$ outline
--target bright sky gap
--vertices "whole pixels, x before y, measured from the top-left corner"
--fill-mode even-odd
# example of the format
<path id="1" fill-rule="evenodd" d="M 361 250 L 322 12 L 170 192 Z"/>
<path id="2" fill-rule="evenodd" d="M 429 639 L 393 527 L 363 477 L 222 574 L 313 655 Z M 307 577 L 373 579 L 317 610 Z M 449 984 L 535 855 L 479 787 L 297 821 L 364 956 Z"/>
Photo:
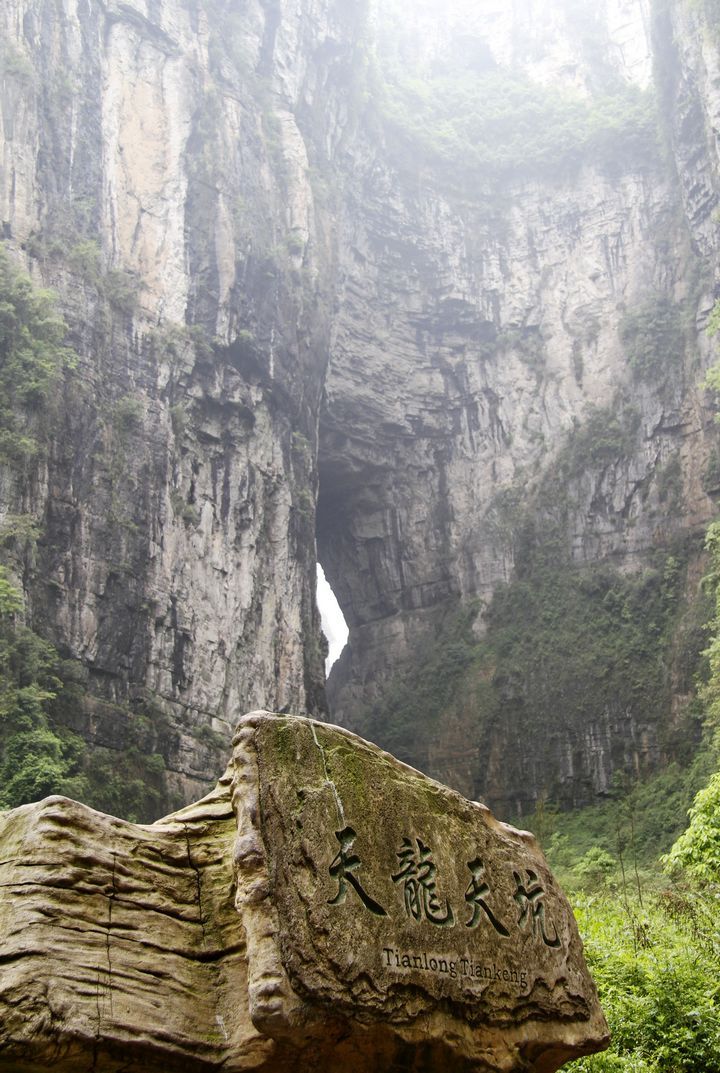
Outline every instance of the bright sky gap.
<path id="1" fill-rule="evenodd" d="M 318 562 L 317 567 L 317 602 L 321 617 L 322 628 L 329 645 L 329 651 L 325 666 L 326 676 L 330 671 L 331 667 L 340 655 L 347 642 L 349 631 L 343 615 L 333 591 L 325 577 L 322 567 Z"/>

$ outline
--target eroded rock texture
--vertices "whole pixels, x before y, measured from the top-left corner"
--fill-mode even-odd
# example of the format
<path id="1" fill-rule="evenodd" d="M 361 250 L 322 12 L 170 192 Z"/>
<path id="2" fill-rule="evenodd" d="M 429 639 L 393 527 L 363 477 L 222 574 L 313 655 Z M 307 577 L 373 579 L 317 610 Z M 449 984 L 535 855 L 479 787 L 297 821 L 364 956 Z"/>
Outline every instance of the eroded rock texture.
<path id="1" fill-rule="evenodd" d="M 139 747 L 165 756 L 169 797 L 185 802 L 213 781 L 232 730 L 227 713 L 259 705 L 320 713 L 325 710 L 322 655 L 314 593 L 317 418 L 328 350 L 333 228 L 312 189 L 348 129 L 343 117 L 362 5 L 249 3 L 63 4 L 21 0 L 4 6 L 1 209 L 5 238 L 36 279 L 57 288 L 80 360 L 60 402 L 40 465 L 0 466 L 0 518 L 30 517 L 43 535 L 31 557 L 16 549 L 15 574 L 26 590 L 27 616 L 72 661 L 85 699 L 75 712 L 76 729 L 96 746 L 128 750 L 130 723 L 138 716 L 152 727 Z"/>
<path id="2" fill-rule="evenodd" d="M 1 815 L 0 1069 L 73 1071 L 90 1062 L 97 1071 L 204 1070 L 391 1070 L 546 1071 L 607 1044 L 607 1028 L 585 965 L 574 919 L 532 836 L 497 822 L 485 807 L 471 803 L 346 732 L 307 720 L 258 712 L 241 722 L 229 770 L 208 798 L 150 826 L 130 825 L 58 796 Z"/>
<path id="3" fill-rule="evenodd" d="M 523 813 L 542 796 L 577 805 L 608 791 L 616 771 L 642 775 L 673 753 L 673 741 L 694 736 L 682 707 L 693 681 L 680 618 L 647 627 L 643 651 L 657 650 L 659 692 L 641 702 L 625 685 L 584 712 L 575 683 L 539 702 L 517 675 L 477 661 L 454 698 L 421 727 L 395 725 L 389 691 L 424 665 L 455 614 L 477 603 L 472 636 L 482 638 L 494 594 L 504 582 L 536 578 L 537 551 L 552 547 L 556 569 L 603 568 L 608 592 L 618 579 L 675 573 L 675 609 L 698 588 L 700 533 L 715 511 L 720 469 L 711 401 L 698 384 L 714 353 L 704 331 L 714 298 L 717 256 L 717 40 L 701 5 L 682 0 L 649 13 L 644 0 L 609 0 L 586 9 L 527 0 L 519 21 L 499 2 L 478 4 L 462 34 L 427 4 L 416 4 L 426 62 L 467 63 L 468 48 L 486 65 L 593 98 L 619 86 L 660 95 L 661 139 L 649 151 L 585 152 L 548 171 L 527 164 L 499 178 L 462 167 L 440 168 L 374 107 L 366 5 L 349 0 L 137 0 L 111 4 L 12 0 L 3 5 L 0 208 L 5 244 L 37 283 L 56 288 L 80 360 L 47 413 L 21 415 L 42 442 L 39 455 L 0 459 L 0 531 L 3 558 L 24 593 L 27 623 L 58 646 L 67 698 L 60 721 L 80 733 L 96 754 L 138 758 L 128 779 L 158 785 L 154 814 L 195 797 L 217 775 L 235 711 L 257 706 L 327 715 L 314 584 L 316 545 L 350 623 L 351 643 L 330 684 L 332 717 L 369 734 L 466 792 Z M 490 683 L 492 706 L 475 702 Z"/>
<path id="4" fill-rule="evenodd" d="M 549 568 L 591 578 L 594 566 L 627 578 L 678 555 L 688 564 L 687 593 L 697 591 L 699 542 L 691 540 L 715 514 L 717 432 L 700 378 L 713 350 L 702 332 L 714 299 L 717 274 L 715 91 L 710 88 L 718 61 L 717 38 L 696 9 L 679 2 L 648 21 L 643 3 L 601 6 L 593 62 L 584 50 L 568 13 L 530 3 L 524 15 L 527 36 L 508 33 L 508 16 L 490 3 L 471 28 L 499 63 L 514 61 L 536 83 L 592 88 L 602 54 L 606 74 L 641 88 L 650 85 L 653 53 L 665 149 L 649 157 L 621 151 L 611 160 L 597 153 L 545 175 L 512 173 L 500 184 L 433 174 L 388 144 L 385 159 L 354 157 L 360 180 L 347 204 L 343 289 L 321 428 L 320 555 L 350 623 L 350 642 L 328 684 L 334 718 L 386 744 L 426 771 L 514 812 L 527 812 L 541 796 L 576 805 L 608 791 L 615 771 L 647 773 L 694 733 L 681 714 L 690 683 L 677 650 L 685 644 L 677 620 L 675 649 L 663 647 L 655 678 L 663 683 L 662 697 L 644 705 L 629 685 L 580 712 L 594 687 L 588 671 L 540 706 L 537 690 L 522 682 L 526 670 L 537 683 L 543 672 L 518 645 L 513 675 L 501 678 L 495 651 L 468 669 L 451 704 L 438 701 L 429 730 L 410 715 L 422 670 L 459 605 L 480 601 L 472 631 L 480 639 L 493 620 L 485 615 L 499 586 L 519 579 L 532 588 Z M 572 612 L 553 606 L 538 636 L 556 637 L 570 663 L 589 655 L 591 630 L 562 639 L 556 621 Z M 388 696 L 405 727 L 393 728 Z M 443 30 L 433 40 L 438 51 L 448 47 Z M 471 700 L 491 686 L 492 702 Z M 516 622 L 528 612 L 517 597 Z M 650 343 L 642 319 L 658 333 Z"/>

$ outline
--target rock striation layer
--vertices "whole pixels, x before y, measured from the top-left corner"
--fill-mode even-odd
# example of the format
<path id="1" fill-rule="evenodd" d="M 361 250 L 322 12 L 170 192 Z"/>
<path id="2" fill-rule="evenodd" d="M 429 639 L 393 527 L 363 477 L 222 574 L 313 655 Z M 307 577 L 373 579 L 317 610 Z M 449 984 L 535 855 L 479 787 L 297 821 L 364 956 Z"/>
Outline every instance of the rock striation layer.
<path id="1" fill-rule="evenodd" d="M 33 522 L 41 538 L 30 550 L 6 541 L 14 576 L 25 592 L 27 622 L 58 647 L 83 698 L 74 706 L 73 727 L 96 748 L 127 752 L 132 745 L 165 758 L 165 800 L 185 803 L 214 781 L 232 731 L 232 712 L 259 705 L 320 714 L 325 711 L 322 649 L 314 591 L 317 418 L 327 360 L 334 244 L 329 209 L 317 198 L 323 171 L 347 131 L 345 86 L 351 78 L 362 4 L 250 2 L 233 14 L 233 5 L 184 2 L 94 4 L 15 0 L 3 7 L 0 216 L 9 248 L 40 284 L 56 289 L 79 360 L 52 414 L 41 416 L 47 433 L 39 461 L 0 463 L 0 532 L 7 534 L 17 516 Z M 138 718 L 152 729 L 138 739 L 131 731 Z"/>
<path id="2" fill-rule="evenodd" d="M 215 790 L 202 801 L 147 827 L 126 823 L 57 796 L 1 815 L 3 940 L 0 958 L 0 1069 L 71 1071 L 88 1061 L 96 1070 L 304 1070 L 392 1070 L 538 1071 L 549 1073 L 570 1058 L 602 1049 L 608 1036 L 571 912 L 531 836 L 497 822 L 490 813 L 347 732 L 305 719 L 256 711 L 241 722 L 231 763 Z"/>
<path id="3" fill-rule="evenodd" d="M 715 516 L 717 435 L 712 402 L 700 384 L 714 347 L 702 334 L 717 290 L 717 168 L 713 124 L 718 43 L 697 6 L 679 3 L 648 21 L 644 3 L 599 11 L 606 61 L 618 82 L 646 87 L 653 56 L 666 151 L 639 155 L 625 149 L 605 158 L 598 151 L 550 171 L 517 168 L 494 185 L 490 176 L 449 175 L 388 141 L 383 158 L 355 155 L 355 197 L 347 199 L 342 291 L 321 430 L 318 536 L 320 558 L 351 626 L 349 644 L 328 682 L 333 718 L 398 750 L 412 763 L 503 808 L 526 813 L 543 796 L 568 804 L 583 804 L 608 791 L 615 770 L 645 774 L 673 752 L 669 741 L 695 732 L 672 726 L 688 690 L 671 645 L 663 655 L 667 692 L 661 703 L 642 713 L 629 690 L 584 718 L 577 718 L 586 684 L 556 705 L 550 722 L 529 711 L 521 720 L 507 702 L 513 684 L 497 684 L 505 712 L 491 725 L 485 714 L 467 710 L 467 695 L 478 692 L 477 675 L 495 681 L 492 663 L 464 680 L 427 735 L 418 721 L 398 734 L 387 712 L 398 682 L 417 694 L 418 674 L 458 607 L 477 601 L 476 638 L 487 630 L 494 594 L 521 576 L 534 583 L 532 554 L 579 576 L 600 564 L 619 577 L 639 576 L 662 556 L 679 554 L 690 564 L 686 591 L 691 602 L 696 591 L 702 528 Z M 560 9 L 545 14 L 555 24 L 551 35 L 542 12 L 529 3 L 527 51 L 515 66 L 535 83 L 591 88 L 600 68 L 585 53 Z M 488 4 L 472 27 L 499 66 L 508 61 L 507 17 Z M 447 49 L 447 26 L 432 40 Z M 632 24 L 633 51 L 620 43 Z"/>
<path id="4" fill-rule="evenodd" d="M 45 413 L 26 406 L 19 418 L 41 444 L 32 457 L 0 457 L 0 542 L 3 560 L 25 599 L 25 623 L 57 647 L 68 701 L 57 720 L 106 757 L 134 758 L 136 783 L 158 783 L 152 815 L 198 796 L 218 774 L 235 712 L 256 706 L 328 715 L 314 577 L 318 552 L 350 625 L 350 644 L 328 686 L 332 718 L 402 748 L 402 756 L 474 795 L 522 812 L 544 795 L 575 805 L 607 792 L 616 771 L 643 775 L 672 754 L 671 742 L 697 731 L 681 714 L 690 685 L 679 624 L 662 648 L 663 697 L 641 709 L 627 689 L 584 716 L 573 694 L 554 703 L 549 746 L 546 719 L 506 708 L 491 719 L 459 701 L 446 705 L 425 735 L 384 725 L 394 685 L 412 679 L 458 609 L 475 608 L 474 636 L 488 632 L 493 597 L 507 583 L 529 574 L 527 545 L 549 528 L 560 565 L 640 578 L 661 557 L 683 560 L 685 594 L 693 597 L 701 567 L 699 534 L 716 509 L 720 468 L 713 402 L 699 385 L 714 351 L 704 332 L 718 285 L 717 38 L 703 4 L 682 0 L 649 13 L 645 0 L 607 0 L 588 10 L 527 0 L 521 27 L 496 0 L 477 5 L 467 26 L 418 3 L 414 30 L 400 17 L 407 63 L 472 63 L 536 87 L 639 109 L 641 137 L 617 140 L 617 114 L 606 111 L 591 147 L 538 167 L 527 159 L 500 177 L 458 158 L 450 169 L 379 105 L 373 59 L 379 13 L 351 0 L 132 0 L 110 4 L 9 0 L 1 11 L 0 218 L 5 246 L 38 286 L 55 288 L 79 359 Z M 458 693 L 461 698 L 492 680 L 504 702 L 514 689 L 485 666 Z M 661 139 L 648 138 L 646 108 L 654 92 L 660 98 Z"/>

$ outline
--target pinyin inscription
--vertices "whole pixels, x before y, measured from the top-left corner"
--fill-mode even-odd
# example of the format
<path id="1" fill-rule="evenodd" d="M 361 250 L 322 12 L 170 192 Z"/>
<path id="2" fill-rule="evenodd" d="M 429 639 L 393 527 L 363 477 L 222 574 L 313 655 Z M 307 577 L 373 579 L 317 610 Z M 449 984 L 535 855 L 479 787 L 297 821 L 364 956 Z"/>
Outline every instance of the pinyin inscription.
<path id="1" fill-rule="evenodd" d="M 503 982 L 515 984 L 522 988 L 527 984 L 527 972 L 516 967 L 498 966 L 495 962 L 483 963 L 464 955 L 453 957 L 429 955 L 427 951 L 417 952 L 409 952 L 393 947 L 382 947 L 383 963 L 386 968 L 398 970 L 418 970 L 440 976 L 446 975 L 453 980 L 483 982 Z"/>

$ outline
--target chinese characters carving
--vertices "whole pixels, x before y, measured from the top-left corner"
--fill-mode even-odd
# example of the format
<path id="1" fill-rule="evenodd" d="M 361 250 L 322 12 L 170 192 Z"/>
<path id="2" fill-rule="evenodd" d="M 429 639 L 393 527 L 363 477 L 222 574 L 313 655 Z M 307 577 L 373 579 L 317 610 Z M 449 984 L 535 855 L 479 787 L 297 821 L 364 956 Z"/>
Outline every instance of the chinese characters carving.
<path id="1" fill-rule="evenodd" d="M 497 933 L 504 937 L 509 937 L 509 932 L 495 916 L 485 899 L 490 892 L 490 888 L 483 878 L 485 867 L 482 858 L 476 857 L 473 861 L 467 862 L 472 876 L 472 879 L 465 893 L 465 900 L 473 909 L 472 918 L 467 922 L 466 926 L 471 929 L 477 927 L 480 921 L 483 912 Z"/>
<path id="2" fill-rule="evenodd" d="M 398 871 L 389 877 L 394 885 L 402 884 L 404 908 L 407 916 L 418 923 L 425 921 L 437 927 L 452 928 L 456 925 L 455 913 L 449 899 L 442 905 L 437 893 L 437 869 L 431 848 L 418 837 L 412 839 L 405 836 L 396 855 L 400 863 Z M 518 931 L 527 931 L 550 948 L 557 949 L 562 945 L 557 930 L 547 919 L 545 902 L 546 894 L 535 871 L 526 868 L 524 879 L 518 871 L 512 870 L 515 888 L 512 896 L 519 912 L 515 926 Z M 353 849 L 357 834 L 351 826 L 334 833 L 340 848 L 329 867 L 329 874 L 337 883 L 337 892 L 327 903 L 336 906 L 345 903 L 351 887 L 367 911 L 377 916 L 388 917 L 388 911 L 366 891 L 356 874 L 363 865 L 359 856 Z M 466 864 L 471 877 L 463 896 L 471 915 L 464 923 L 467 929 L 474 930 L 486 921 L 503 940 L 511 937 L 509 914 L 495 910 L 497 898 L 487 878 L 485 860 L 478 854 Z"/>
<path id="3" fill-rule="evenodd" d="M 518 923 L 519 928 L 524 928 L 530 920 L 533 936 L 539 931 L 543 941 L 549 948 L 558 948 L 561 944 L 556 931 L 552 941 L 546 933 L 545 910 L 544 901 L 545 893 L 538 880 L 538 876 L 534 871 L 526 869 L 527 886 L 523 884 L 521 876 L 515 870 L 513 874 L 516 884 L 516 890 L 513 897 L 521 911 Z"/>
<path id="4" fill-rule="evenodd" d="M 431 849 L 418 838 L 416 839 L 417 851 L 413 848 L 411 841 L 405 836 L 400 851 L 396 854 L 402 865 L 400 871 L 391 877 L 393 884 L 404 880 L 404 899 L 406 912 L 416 920 L 422 919 L 423 915 L 432 924 L 442 927 L 452 927 L 454 923 L 454 914 L 447 900 L 444 915 L 435 891 L 435 877 L 437 870 L 431 856 Z"/>
<path id="5" fill-rule="evenodd" d="M 387 916 L 386 910 L 367 894 L 354 873 L 362 866 L 359 856 L 351 852 L 357 834 L 352 827 L 347 826 L 335 834 L 340 845 L 340 849 L 329 868 L 330 875 L 338 881 L 338 890 L 334 898 L 327 904 L 336 905 L 343 903 L 347 897 L 348 883 L 355 890 L 363 904 L 372 914 L 379 916 Z"/>

